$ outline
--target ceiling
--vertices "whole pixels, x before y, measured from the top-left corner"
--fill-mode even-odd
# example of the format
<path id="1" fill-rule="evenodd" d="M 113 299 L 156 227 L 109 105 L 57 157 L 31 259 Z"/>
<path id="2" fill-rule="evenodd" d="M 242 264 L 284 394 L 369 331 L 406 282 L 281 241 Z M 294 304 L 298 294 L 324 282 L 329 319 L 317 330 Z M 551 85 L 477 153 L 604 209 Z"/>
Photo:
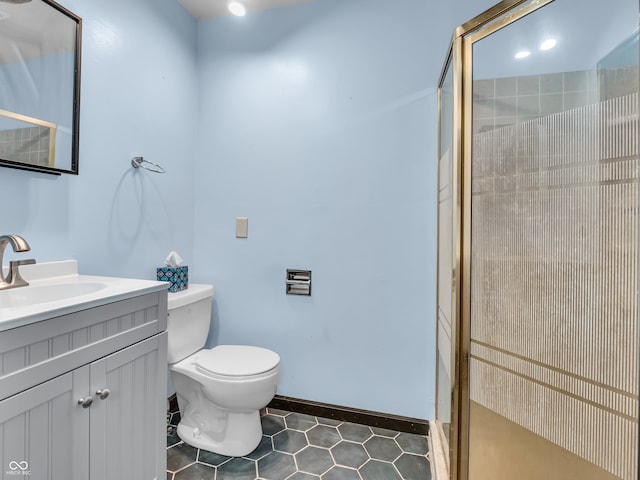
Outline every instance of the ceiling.
<path id="1" fill-rule="evenodd" d="M 190 12 L 192 16 L 199 20 L 212 18 L 222 16 L 231 15 L 227 7 L 230 0 L 179 0 L 180 3 Z M 313 0 L 237 0 L 245 6 L 247 13 L 254 11 L 279 7 L 294 4 L 307 3 Z"/>

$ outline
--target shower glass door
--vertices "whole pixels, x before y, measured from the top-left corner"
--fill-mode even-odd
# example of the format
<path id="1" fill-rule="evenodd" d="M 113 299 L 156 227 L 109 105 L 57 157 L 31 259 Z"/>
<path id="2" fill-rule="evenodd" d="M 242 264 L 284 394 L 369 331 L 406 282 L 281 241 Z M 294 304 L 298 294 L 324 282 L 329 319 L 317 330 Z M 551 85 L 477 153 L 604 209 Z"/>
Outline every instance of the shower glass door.
<path id="1" fill-rule="evenodd" d="M 441 424 L 445 437 L 449 440 L 451 420 L 451 410 L 455 357 L 455 350 L 452 346 L 455 335 L 455 313 L 453 281 L 453 274 L 455 267 L 455 253 L 452 245 L 454 237 L 453 226 L 454 203 L 453 194 L 454 189 L 452 155 L 453 142 L 452 125 L 453 104 L 451 68 L 448 68 L 440 92 L 440 108 L 441 112 L 439 169 L 438 230 L 439 245 L 438 264 L 439 273 L 438 294 L 438 319 L 437 336 L 438 340 L 437 371 L 438 386 L 437 391 L 436 417 Z"/>
<path id="2" fill-rule="evenodd" d="M 468 479 L 475 480 L 527 479 L 634 480 L 638 479 L 638 201 L 638 0 L 557 0 L 541 7 L 544 1 L 533 1 L 471 33 L 464 39 L 465 145 L 464 169 L 465 231 L 469 244 L 463 269 L 468 287 L 462 314 L 468 373 L 468 446 Z"/>
<path id="3" fill-rule="evenodd" d="M 453 67 L 449 60 L 439 86 L 439 151 L 438 174 L 438 267 L 437 304 L 437 345 L 436 368 L 437 387 L 436 406 L 436 421 L 431 435 L 440 443 L 444 459 L 449 460 L 456 452 L 449 447 L 455 445 L 455 430 L 452 426 L 456 400 L 456 344 L 458 288 L 456 282 L 456 276 L 458 258 L 455 240 L 458 236 L 457 224 L 459 191 L 457 177 L 459 168 L 453 163 L 455 146 L 453 130 L 454 120 Z M 445 466 L 450 468 L 450 461 Z"/>

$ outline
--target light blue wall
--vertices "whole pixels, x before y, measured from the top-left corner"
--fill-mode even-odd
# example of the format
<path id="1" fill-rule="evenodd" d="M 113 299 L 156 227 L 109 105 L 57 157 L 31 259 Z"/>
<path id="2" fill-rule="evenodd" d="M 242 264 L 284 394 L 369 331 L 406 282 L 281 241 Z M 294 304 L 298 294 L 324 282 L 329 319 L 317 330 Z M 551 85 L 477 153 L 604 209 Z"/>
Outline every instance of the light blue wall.
<path id="1" fill-rule="evenodd" d="M 209 343 L 247 343 L 271 348 L 282 356 L 281 395 L 422 418 L 433 417 L 434 387 L 436 224 L 436 84 L 451 32 L 434 30 L 435 19 L 446 14 L 419 0 L 326 0 L 255 13 L 243 18 L 227 17 L 199 23 L 200 103 L 196 185 L 196 259 L 192 277 L 216 285 L 214 321 Z M 285 296 L 284 278 L 287 267 L 313 270 L 313 296 L 307 297 Z M 235 239 L 234 222 L 237 216 L 249 217 L 249 239 Z"/>
<path id="2" fill-rule="evenodd" d="M 169 249 L 179 249 L 187 259 L 193 258 L 193 158 L 195 151 L 196 72 L 195 68 L 196 22 L 173 0 L 122 0 L 107 2 L 96 0 L 70 0 L 61 2 L 84 19 L 82 78 L 80 149 L 80 175 L 59 177 L 4 168 L 0 169 L 0 189 L 3 199 L 0 232 L 22 234 L 31 244 L 33 257 L 41 261 L 78 258 L 82 273 L 152 278 Z M 143 155 L 165 166 L 169 173 L 163 176 L 133 171 L 129 162 L 133 155 Z"/>
<path id="3" fill-rule="evenodd" d="M 248 15 L 195 23 L 175 0 L 67 0 L 62 3 L 84 19 L 80 151 L 80 177 L 58 177 L 1 168 L 0 188 L 6 201 L 0 222 L 1 231 L 23 234 L 31 243 L 37 261 L 78 258 L 82 273 L 150 278 L 168 251 L 176 248 L 190 265 L 192 281 L 215 283 L 217 292 L 211 342 L 242 342 L 272 347 L 283 359 L 282 395 L 431 419 L 434 400 L 436 132 L 436 84 L 453 28 L 481 10 L 476 2 L 459 0 L 460 10 L 447 3 L 422 0 L 325 0 Z M 284 296 L 284 273 L 287 266 L 313 269 L 313 297 L 307 298 Z M 129 159 L 140 154 L 168 169 L 164 176 L 130 169 Z M 249 216 L 249 239 L 234 239 L 234 217 Z"/>

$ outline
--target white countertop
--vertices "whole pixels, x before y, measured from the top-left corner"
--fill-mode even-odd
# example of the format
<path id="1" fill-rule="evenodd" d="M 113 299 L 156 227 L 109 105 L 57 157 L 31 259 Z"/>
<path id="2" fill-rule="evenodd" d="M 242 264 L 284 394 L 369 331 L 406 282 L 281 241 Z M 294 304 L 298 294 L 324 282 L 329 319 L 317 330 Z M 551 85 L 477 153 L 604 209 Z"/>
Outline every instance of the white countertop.
<path id="1" fill-rule="evenodd" d="M 136 296 L 168 289 L 169 283 L 148 280 L 82 275 L 78 274 L 76 260 L 61 261 L 22 266 L 20 270 L 23 278 L 29 282 L 29 286 L 0 291 L 0 332 L 36 322 L 122 300 Z M 23 299 L 36 291 L 46 300 L 31 304 Z M 74 291 L 73 296 L 58 298 L 57 292 Z M 37 290 L 25 291 L 32 288 Z"/>

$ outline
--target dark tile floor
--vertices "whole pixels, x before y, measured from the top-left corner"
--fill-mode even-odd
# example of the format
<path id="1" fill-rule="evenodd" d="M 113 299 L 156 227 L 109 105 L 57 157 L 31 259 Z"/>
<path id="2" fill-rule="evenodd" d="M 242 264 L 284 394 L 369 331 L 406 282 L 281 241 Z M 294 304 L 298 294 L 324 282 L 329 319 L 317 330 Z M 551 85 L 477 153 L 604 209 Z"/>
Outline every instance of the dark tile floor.
<path id="1" fill-rule="evenodd" d="M 263 438 L 256 450 L 245 457 L 228 457 L 192 447 L 182 442 L 174 431 L 179 420 L 179 413 L 170 413 L 167 440 L 167 480 L 410 480 L 431 480 L 431 474 L 427 437 L 316 417 L 267 408 L 262 414 Z"/>

